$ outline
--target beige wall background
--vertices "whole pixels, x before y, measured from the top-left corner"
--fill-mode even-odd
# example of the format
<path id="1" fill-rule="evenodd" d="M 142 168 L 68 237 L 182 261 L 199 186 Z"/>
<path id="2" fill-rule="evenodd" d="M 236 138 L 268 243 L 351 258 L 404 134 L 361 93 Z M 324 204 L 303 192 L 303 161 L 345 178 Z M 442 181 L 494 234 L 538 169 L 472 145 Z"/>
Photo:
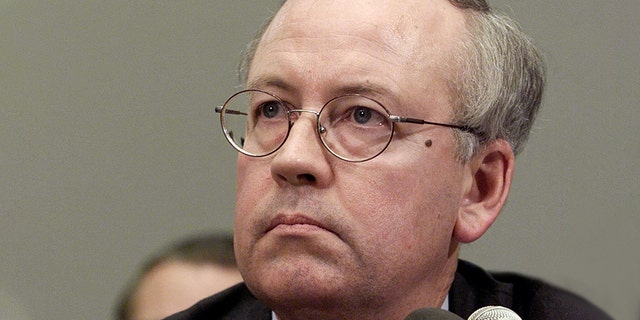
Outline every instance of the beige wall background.
<path id="1" fill-rule="evenodd" d="M 220 103 L 236 89 L 235 69 L 240 51 L 278 1 L 208 1 L 202 0 L 88 1 L 0 0 L 0 315 L 1 319 L 110 319 L 115 298 L 144 257 L 174 239 L 193 232 L 230 230 L 232 224 L 235 152 L 224 142 L 213 106 Z M 640 6 L 637 0 L 605 1 L 586 0 L 532 1 L 501 0 L 491 2 L 516 18 L 544 52 L 549 68 L 549 84 L 542 114 L 525 152 L 518 158 L 515 184 L 507 207 L 488 235 L 463 250 L 462 256 L 490 269 L 517 271 L 546 279 L 584 295 L 618 319 L 638 319 L 640 314 L 640 93 Z"/>

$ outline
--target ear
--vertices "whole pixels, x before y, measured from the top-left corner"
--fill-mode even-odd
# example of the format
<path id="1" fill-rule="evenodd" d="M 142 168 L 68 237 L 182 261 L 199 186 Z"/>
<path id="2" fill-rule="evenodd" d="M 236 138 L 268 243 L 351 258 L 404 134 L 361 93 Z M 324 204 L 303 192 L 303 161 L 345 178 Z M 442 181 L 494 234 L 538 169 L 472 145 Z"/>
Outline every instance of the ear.
<path id="1" fill-rule="evenodd" d="M 515 156 L 511 147 L 505 140 L 497 140 L 487 145 L 466 164 L 465 183 L 465 189 L 455 225 L 453 235 L 456 240 L 463 243 L 473 242 L 482 236 L 493 223 L 498 216 L 507 199 L 513 175 Z"/>

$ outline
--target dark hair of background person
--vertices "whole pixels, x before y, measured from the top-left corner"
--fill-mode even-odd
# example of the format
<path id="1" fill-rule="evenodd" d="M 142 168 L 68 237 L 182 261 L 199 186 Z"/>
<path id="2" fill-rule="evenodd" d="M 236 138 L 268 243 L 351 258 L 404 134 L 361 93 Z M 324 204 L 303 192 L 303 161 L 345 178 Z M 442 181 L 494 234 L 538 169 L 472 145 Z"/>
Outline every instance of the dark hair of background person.
<path id="1" fill-rule="evenodd" d="M 114 318 L 120 320 L 127 320 L 131 319 L 133 297 L 145 275 L 157 266 L 168 261 L 177 261 L 195 264 L 215 264 L 223 267 L 236 268 L 236 264 L 233 247 L 233 236 L 229 234 L 202 234 L 188 237 L 175 243 L 153 255 L 145 261 L 140 269 L 135 275 L 133 279 L 121 294 L 116 305 L 115 310 Z"/>

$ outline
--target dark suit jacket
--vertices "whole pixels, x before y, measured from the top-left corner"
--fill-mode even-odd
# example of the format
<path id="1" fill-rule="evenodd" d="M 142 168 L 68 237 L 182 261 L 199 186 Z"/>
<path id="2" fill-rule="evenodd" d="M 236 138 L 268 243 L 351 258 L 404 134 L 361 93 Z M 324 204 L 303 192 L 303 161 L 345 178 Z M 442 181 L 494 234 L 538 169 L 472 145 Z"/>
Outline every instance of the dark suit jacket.
<path id="1" fill-rule="evenodd" d="M 512 309 L 524 320 L 560 319 L 567 320 L 597 320 L 613 319 L 584 299 L 571 293 L 538 280 L 512 273 L 489 273 L 478 267 L 468 262 L 460 260 L 454 281 L 449 291 L 449 310 L 465 319 L 474 311 L 484 306 L 491 305 L 499 305 Z M 252 295 L 244 284 L 239 284 L 200 302 L 189 309 L 168 318 L 166 320 L 201 320 L 224 319 L 271 320 L 271 310 Z"/>

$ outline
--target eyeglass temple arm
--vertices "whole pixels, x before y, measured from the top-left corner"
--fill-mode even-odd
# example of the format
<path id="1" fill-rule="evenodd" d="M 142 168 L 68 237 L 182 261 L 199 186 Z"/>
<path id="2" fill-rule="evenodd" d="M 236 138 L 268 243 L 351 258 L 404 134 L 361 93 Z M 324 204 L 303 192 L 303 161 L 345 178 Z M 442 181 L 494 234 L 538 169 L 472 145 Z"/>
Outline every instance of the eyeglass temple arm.
<path id="1" fill-rule="evenodd" d="M 395 122 L 408 123 L 421 124 L 425 124 L 441 126 L 452 128 L 472 133 L 474 132 L 473 128 L 466 126 L 461 126 L 450 124 L 441 123 L 428 121 L 420 119 L 413 118 L 403 117 L 392 115 L 388 116 L 390 117 L 391 121 Z"/>
<path id="2" fill-rule="evenodd" d="M 247 115 L 247 113 L 244 113 L 239 111 L 228 109 L 227 110 L 226 108 L 225 113 L 229 114 L 240 115 Z M 215 112 L 218 113 L 222 113 L 223 106 L 216 106 L 215 108 Z"/>

